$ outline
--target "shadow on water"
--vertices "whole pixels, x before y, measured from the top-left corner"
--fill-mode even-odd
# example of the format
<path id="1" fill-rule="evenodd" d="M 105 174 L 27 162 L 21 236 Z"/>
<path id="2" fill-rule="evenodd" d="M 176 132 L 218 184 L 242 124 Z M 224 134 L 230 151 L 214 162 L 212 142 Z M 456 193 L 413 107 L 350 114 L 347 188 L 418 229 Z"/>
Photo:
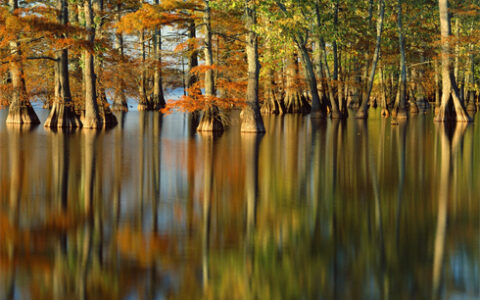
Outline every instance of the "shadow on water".
<path id="1" fill-rule="evenodd" d="M 373 114 L 369 121 L 349 120 L 321 121 L 298 115 L 263 116 L 267 133 L 263 135 L 241 134 L 236 119 L 221 136 L 191 134 L 182 114 L 164 115 L 157 112 L 117 112 L 118 126 L 109 131 L 52 132 L 39 128 L 26 131 L 0 127 L 0 299 L 199 299 L 416 299 L 475 298 L 479 296 L 480 184 L 478 122 L 467 127 L 460 124 L 453 128 L 433 123 L 430 115 L 420 115 L 396 126 Z"/>

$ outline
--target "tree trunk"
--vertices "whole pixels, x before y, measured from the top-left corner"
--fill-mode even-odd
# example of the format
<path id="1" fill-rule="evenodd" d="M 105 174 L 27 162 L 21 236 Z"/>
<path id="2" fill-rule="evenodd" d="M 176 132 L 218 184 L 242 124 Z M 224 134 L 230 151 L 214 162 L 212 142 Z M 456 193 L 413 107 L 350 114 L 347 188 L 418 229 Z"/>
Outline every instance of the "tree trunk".
<path id="1" fill-rule="evenodd" d="M 301 54 L 306 77 L 311 95 L 312 99 L 311 113 L 321 118 L 326 117 L 326 103 L 319 96 L 316 78 L 312 62 L 306 47 L 306 42 L 302 36 L 298 34 L 295 37 L 295 41 L 299 50 Z"/>
<path id="2" fill-rule="evenodd" d="M 35 112 L 28 99 L 25 83 L 25 77 L 22 60 L 22 55 L 19 43 L 15 39 L 9 43 L 9 45 L 11 56 L 9 65 L 13 91 L 6 122 L 7 124 L 18 125 L 28 124 L 32 125 L 41 123 L 40 122 Z M 15 14 L 15 11 L 18 7 L 18 0 L 9 0 L 8 2 L 10 14 Z"/>
<path id="3" fill-rule="evenodd" d="M 68 50 L 63 48 L 57 55 L 55 65 L 55 73 L 56 89 L 54 103 L 50 113 L 45 123 L 45 127 L 49 128 L 69 128 L 67 129 L 77 128 L 82 126 L 79 116 L 76 115 L 73 104 L 71 94 L 69 81 L 68 58 Z M 67 0 L 57 0 L 57 9 L 59 12 L 57 20 L 60 24 L 66 26 L 68 23 L 68 4 Z M 65 38 L 66 36 L 62 34 L 61 38 Z"/>
<path id="4" fill-rule="evenodd" d="M 117 83 L 116 86 L 115 95 L 113 100 L 112 111 L 120 111 L 127 112 L 128 110 L 127 99 L 125 93 L 125 82 L 123 78 L 122 70 L 121 69 L 121 65 L 124 61 L 124 45 L 123 34 L 119 32 L 115 32 L 115 47 L 117 51 L 117 54 L 119 58 L 116 66 L 120 65 L 120 68 L 117 68 L 117 73 L 115 78 Z M 121 18 L 121 2 L 118 2 L 116 9 L 116 21 L 119 22 Z"/>
<path id="5" fill-rule="evenodd" d="M 440 122 L 455 120 L 458 122 L 468 122 L 472 121 L 467 113 L 461 100 L 460 99 L 454 76 L 450 61 L 450 44 L 449 39 L 451 35 L 451 31 L 448 4 L 448 0 L 439 0 L 440 22 L 442 45 L 441 51 L 442 53 L 442 93 L 441 104 L 438 113 L 435 117 L 435 121 Z M 452 110 L 451 101 L 453 101 L 454 110 Z"/>
<path id="6" fill-rule="evenodd" d="M 325 70 L 326 78 L 326 91 L 328 94 L 328 98 L 329 98 L 332 110 L 331 111 L 331 118 L 334 119 L 341 119 L 344 117 L 343 116 L 339 109 L 338 104 L 337 98 L 335 98 L 334 91 L 334 84 L 331 84 L 331 77 L 327 59 L 327 55 L 326 46 L 324 41 L 323 38 L 320 38 L 320 44 L 322 49 L 323 57 L 323 61 L 319 62 L 323 65 L 323 69 Z M 339 71 L 338 70 L 333 72 L 335 73 Z M 334 53 L 334 56 L 336 56 L 336 53 Z M 334 65 L 334 69 L 336 68 Z"/>
<path id="7" fill-rule="evenodd" d="M 154 78 L 153 101 L 153 109 L 157 110 L 165 107 L 165 100 L 163 91 L 162 74 L 162 63 L 161 54 L 162 46 L 161 27 L 156 27 L 154 34 L 154 65 Z M 155 4 L 159 6 L 159 0 L 155 0 Z"/>
<path id="8" fill-rule="evenodd" d="M 310 112 L 310 105 L 307 100 L 305 96 L 300 92 L 298 84 L 299 76 L 298 71 L 299 67 L 298 64 L 298 60 L 296 54 L 288 54 L 286 62 L 286 79 L 285 98 L 284 100 L 286 113 L 300 113 L 305 114 Z"/>
<path id="9" fill-rule="evenodd" d="M 469 66 L 467 90 L 467 111 L 470 113 L 475 113 L 477 109 L 476 107 L 475 98 L 475 88 L 474 90 L 475 84 L 474 69 L 475 69 L 473 48 L 472 50 L 471 48 L 471 52 L 469 56 Z"/>
<path id="10" fill-rule="evenodd" d="M 106 92 L 104 84 L 104 76 L 103 71 L 104 67 L 103 60 L 103 53 L 97 53 L 98 59 L 94 60 L 94 69 L 96 81 L 97 97 L 100 101 L 99 102 L 99 113 L 103 123 L 103 127 L 109 128 L 117 125 L 117 120 L 115 116 L 112 112 L 108 104 L 107 99 Z M 93 0 L 92 5 L 93 10 L 95 15 L 100 16 L 95 18 L 94 17 L 95 25 L 96 36 L 100 39 L 105 39 L 104 26 L 104 0 Z"/>
<path id="11" fill-rule="evenodd" d="M 139 88 L 139 103 L 137 107 L 138 110 L 141 111 L 150 110 L 149 106 L 146 88 L 146 81 L 147 79 L 145 62 L 146 64 L 146 57 L 145 38 L 145 34 L 144 30 L 141 30 L 140 36 L 141 50 L 141 70 Z"/>
<path id="12" fill-rule="evenodd" d="M 84 0 L 85 26 L 87 33 L 87 39 L 90 49 L 84 50 L 84 70 L 85 92 L 85 114 L 82 122 L 84 128 L 93 129 L 101 128 L 103 124 L 99 114 L 96 93 L 96 76 L 94 70 L 94 57 L 91 51 L 94 49 L 95 31 L 93 27 L 94 14 L 92 7 L 92 0 Z"/>
<path id="13" fill-rule="evenodd" d="M 376 41 L 376 45 L 372 63 L 369 79 L 368 80 L 366 97 L 363 100 L 362 105 L 356 115 L 356 118 L 363 119 L 368 118 L 368 107 L 374 80 L 375 76 L 376 69 L 380 55 L 381 45 L 381 40 L 383 29 L 384 14 L 385 8 L 385 4 L 383 0 L 380 0 L 378 6 L 377 34 Z"/>
<path id="14" fill-rule="evenodd" d="M 264 101 L 261 108 L 261 112 L 265 114 L 284 114 L 286 110 L 283 100 L 279 96 L 276 92 L 275 84 L 274 71 L 270 66 L 266 73 L 265 83 L 264 88 Z"/>
<path id="15" fill-rule="evenodd" d="M 188 52 L 189 53 L 188 60 L 187 88 L 187 95 L 191 98 L 195 99 L 197 96 L 201 95 L 201 91 L 197 84 L 199 79 L 196 73 L 192 70 L 198 66 L 198 52 L 195 48 L 196 42 L 196 25 L 194 20 L 190 20 L 188 24 L 188 37 L 189 41 Z M 194 133 L 199 124 L 200 116 L 198 111 L 193 111 L 195 112 L 189 113 L 190 129 Z"/>
<path id="16" fill-rule="evenodd" d="M 256 9 L 254 1 L 250 0 L 245 0 L 246 8 L 246 27 L 248 31 L 247 36 L 247 43 L 246 48 L 248 68 L 248 79 L 246 105 L 242 111 L 241 116 L 242 121 L 241 126 L 241 132 L 245 132 L 260 133 L 265 131 L 263 120 L 259 108 L 259 101 L 258 97 L 259 87 L 259 78 L 260 66 L 258 56 L 258 44 L 257 35 L 253 28 L 257 25 L 256 18 Z"/>
<path id="17" fill-rule="evenodd" d="M 406 110 L 407 84 L 406 61 L 404 40 L 402 18 L 402 0 L 398 0 L 397 10 L 398 14 L 397 19 L 397 27 L 399 36 L 400 64 L 400 71 L 398 91 L 399 96 L 395 103 L 394 112 L 392 120 L 392 124 L 397 124 L 399 120 L 404 120 L 408 118 L 407 109 Z"/>
<path id="18" fill-rule="evenodd" d="M 204 51 L 205 59 L 205 64 L 207 68 L 205 75 L 205 93 L 206 107 L 198 127 L 196 131 L 219 132 L 224 130 L 219 114 L 219 108 L 214 104 L 215 92 L 215 87 L 213 65 L 212 35 L 211 28 L 211 12 L 209 0 L 204 0 L 205 6 L 205 10 L 203 16 L 206 31 L 205 34 L 205 47 Z"/>

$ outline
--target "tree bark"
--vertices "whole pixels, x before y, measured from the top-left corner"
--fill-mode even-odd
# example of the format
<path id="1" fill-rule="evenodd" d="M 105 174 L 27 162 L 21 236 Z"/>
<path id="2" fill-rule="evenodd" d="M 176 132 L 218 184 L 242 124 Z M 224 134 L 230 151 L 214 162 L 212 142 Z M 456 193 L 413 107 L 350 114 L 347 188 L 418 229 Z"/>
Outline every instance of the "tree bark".
<path id="1" fill-rule="evenodd" d="M 380 55 L 381 47 L 381 40 L 383 29 L 384 14 L 385 8 L 385 4 L 383 0 L 380 0 L 378 6 L 378 17 L 376 29 L 377 31 L 376 41 L 376 45 L 372 63 L 369 79 L 368 80 L 366 97 L 363 100 L 362 105 L 356 115 L 356 118 L 363 119 L 368 118 L 368 107 L 376 71 L 376 69 Z"/>
<path id="2" fill-rule="evenodd" d="M 400 59 L 400 73 L 398 90 L 399 92 L 399 96 L 394 108 L 394 112 L 392 120 L 392 124 L 397 124 L 398 120 L 404 120 L 408 118 L 406 106 L 407 86 L 407 78 L 406 62 L 405 47 L 403 31 L 402 16 L 402 0 L 398 0 L 397 10 L 398 14 L 397 19 L 397 26 L 399 37 Z"/>
<path id="3" fill-rule="evenodd" d="M 95 31 L 93 27 L 94 14 L 92 7 L 92 0 L 84 0 L 85 27 L 87 32 L 87 39 L 90 49 L 84 50 L 84 70 L 85 92 L 85 114 L 82 122 L 84 128 L 91 129 L 97 129 L 102 127 L 102 121 L 99 114 L 99 110 L 97 102 L 96 87 L 96 77 L 94 69 L 94 57 L 92 53 L 94 49 Z"/>
<path id="4" fill-rule="evenodd" d="M 442 58 L 442 93 L 441 104 L 438 112 L 434 120 L 438 122 L 452 121 L 454 120 L 458 122 L 470 122 L 472 120 L 467 113 L 459 96 L 453 71 L 450 61 L 450 45 L 449 38 L 451 35 L 450 19 L 449 15 L 448 0 L 439 0 L 440 23 L 442 46 L 441 50 Z M 453 106 L 454 110 L 452 110 L 451 102 L 453 102 Z"/>
<path id="5" fill-rule="evenodd" d="M 297 55 L 295 53 L 287 55 L 286 64 L 286 79 L 285 98 L 284 100 L 286 113 L 300 113 L 304 114 L 309 113 L 311 108 L 308 102 L 306 97 L 302 94 L 299 88 L 298 82 L 299 78 L 299 68 Z"/>
<path id="6" fill-rule="evenodd" d="M 259 77 L 260 67 L 258 55 L 258 44 L 257 35 L 254 28 L 256 25 L 256 9 L 255 2 L 251 0 L 245 0 L 246 19 L 247 39 L 246 51 L 247 55 L 248 71 L 248 80 L 246 100 L 246 105 L 241 114 L 242 123 L 241 126 L 241 132 L 245 132 L 260 133 L 265 131 L 263 120 L 260 113 L 258 96 L 259 88 Z"/>
<path id="7" fill-rule="evenodd" d="M 205 64 L 207 68 L 205 75 L 205 93 L 206 107 L 198 127 L 196 131 L 216 132 L 220 132 L 224 130 L 219 114 L 219 108 L 214 104 L 215 92 L 215 86 L 213 66 L 212 32 L 211 29 L 211 9 L 209 0 L 204 0 L 205 6 L 205 10 L 203 16 L 206 31 L 205 34 L 205 47 L 204 51 L 205 59 Z"/>
<path id="8" fill-rule="evenodd" d="M 82 126 L 79 116 L 76 115 L 70 89 L 68 63 L 68 49 L 62 49 L 56 57 L 57 61 L 55 63 L 55 71 L 56 91 L 53 106 L 44 126 L 48 128 L 65 128 L 70 129 L 77 128 Z M 58 12 L 57 20 L 60 24 L 66 26 L 68 23 L 68 4 L 67 0 L 57 0 L 57 8 Z M 59 38 L 66 38 L 65 34 L 59 36 Z"/>
<path id="9" fill-rule="evenodd" d="M 17 40 L 12 40 L 9 45 L 11 56 L 11 60 L 9 64 L 9 67 L 13 91 L 7 118 L 5 123 L 12 125 L 16 125 L 31 124 L 29 125 L 39 124 L 40 122 L 30 102 L 29 102 L 25 84 L 25 76 L 23 67 L 21 47 Z M 8 2 L 10 14 L 14 15 L 15 11 L 18 7 L 18 0 L 9 0 Z"/>
<path id="10" fill-rule="evenodd" d="M 154 65 L 154 76 L 153 101 L 153 109 L 157 110 L 165 107 L 165 100 L 163 91 L 162 68 L 162 63 L 161 54 L 162 46 L 161 27 L 156 27 L 154 34 Z M 157 5 L 159 4 L 159 0 L 155 0 L 155 4 Z"/>
<path id="11" fill-rule="evenodd" d="M 125 93 L 125 82 L 122 75 L 121 65 L 124 61 L 124 43 L 123 34 L 119 32 L 115 32 L 115 46 L 118 56 L 117 69 L 116 80 L 117 84 L 115 92 L 115 95 L 113 100 L 112 111 L 120 111 L 127 112 L 128 110 L 127 99 Z M 116 15 L 115 17 L 117 22 L 119 22 L 121 18 L 121 1 L 116 6 Z M 118 68 L 118 65 L 120 65 L 120 68 Z"/>

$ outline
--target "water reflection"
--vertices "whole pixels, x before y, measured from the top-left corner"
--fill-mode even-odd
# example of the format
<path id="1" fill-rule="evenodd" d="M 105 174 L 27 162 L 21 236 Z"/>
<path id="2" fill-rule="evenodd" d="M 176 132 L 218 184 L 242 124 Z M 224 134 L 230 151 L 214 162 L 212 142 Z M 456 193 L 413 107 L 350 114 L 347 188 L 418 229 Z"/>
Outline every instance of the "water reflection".
<path id="1" fill-rule="evenodd" d="M 42 127 L 27 131 L 0 127 L 0 299 L 193 299 L 407 299 L 474 298 L 480 296 L 480 201 L 480 185 L 478 123 L 450 128 L 433 124 L 430 115 L 420 115 L 396 126 L 378 116 L 366 122 L 357 120 L 318 122 L 302 116 L 265 116 L 266 135 L 240 135 L 236 121 L 222 136 L 192 135 L 183 116 L 144 112 L 118 112 L 120 125 L 108 132 L 47 132 Z"/>

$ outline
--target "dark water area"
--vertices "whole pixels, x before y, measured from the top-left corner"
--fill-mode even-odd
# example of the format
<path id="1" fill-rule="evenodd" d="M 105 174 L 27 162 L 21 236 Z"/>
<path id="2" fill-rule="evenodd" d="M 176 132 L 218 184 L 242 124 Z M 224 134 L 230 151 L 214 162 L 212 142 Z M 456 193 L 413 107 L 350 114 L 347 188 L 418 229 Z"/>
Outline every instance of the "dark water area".
<path id="1" fill-rule="evenodd" d="M 407 123 L 393 126 L 372 110 L 368 122 L 356 120 L 318 122 L 305 115 L 264 116 L 267 133 L 261 136 L 240 133 L 237 113 L 230 127 L 222 136 L 190 135 L 188 120 L 183 114 L 161 115 L 155 112 L 132 112 L 117 115 L 120 125 L 111 130 L 96 133 L 87 130 L 70 133 L 50 132 L 41 126 L 29 131 L 5 127 L 6 109 L 0 113 L 0 299 L 478 299 L 480 295 L 480 119 L 469 125 L 462 124 L 452 128 L 433 123 L 431 114 L 412 116 Z M 48 111 L 37 110 L 43 121 Z"/>

